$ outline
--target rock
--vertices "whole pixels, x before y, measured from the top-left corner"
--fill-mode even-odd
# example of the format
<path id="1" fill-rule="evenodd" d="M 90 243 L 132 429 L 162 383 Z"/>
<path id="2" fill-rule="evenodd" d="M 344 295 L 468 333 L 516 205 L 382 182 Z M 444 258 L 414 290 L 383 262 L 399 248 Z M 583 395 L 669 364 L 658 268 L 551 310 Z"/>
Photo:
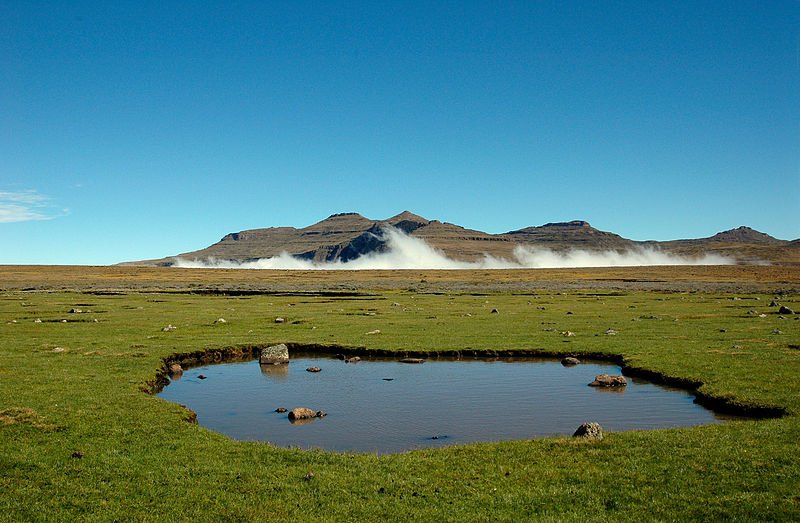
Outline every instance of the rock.
<path id="1" fill-rule="evenodd" d="M 283 407 L 278 407 L 280 408 L 276 408 L 274 412 L 279 413 L 286 413 L 288 409 L 287 409 Z"/>
<path id="2" fill-rule="evenodd" d="M 199 374 L 197 377 L 198 379 L 203 380 L 207 379 L 207 376 L 203 375 L 204 374 Z"/>
<path id="3" fill-rule="evenodd" d="M 589 422 L 587 423 L 582 423 L 573 434 L 573 437 L 578 437 L 593 440 L 599 441 L 603 439 L 603 430 L 599 423 L 593 422 Z"/>
<path id="4" fill-rule="evenodd" d="M 315 367 L 310 367 L 305 370 L 308 372 L 313 373 L 317 373 L 321 371 L 321 368 L 319 367 L 313 366 Z"/>
<path id="5" fill-rule="evenodd" d="M 770 302 L 769 307 L 777 307 L 780 305 L 775 301 L 774 300 Z"/>
<path id="6" fill-rule="evenodd" d="M 600 387 L 623 387 L 627 385 L 626 377 L 622 376 L 613 376 L 606 374 L 602 374 L 596 376 L 593 382 L 589 384 L 589 386 Z"/>
<path id="7" fill-rule="evenodd" d="M 616 333 L 618 332 L 613 329 L 610 328 L 605 331 L 605 335 L 607 335 L 612 336 L 618 334 Z"/>
<path id="8" fill-rule="evenodd" d="M 77 308 L 73 308 L 69 310 L 69 313 L 74 314 L 79 314 L 83 312 L 81 309 Z"/>
<path id="9" fill-rule="evenodd" d="M 289 412 L 288 417 L 290 421 L 301 420 L 306 420 L 314 418 L 320 418 L 326 416 L 326 413 L 323 411 L 314 411 L 311 409 L 303 407 L 299 407 L 293 409 Z"/>
<path id="10" fill-rule="evenodd" d="M 354 357 L 344 359 L 345 363 L 355 363 L 360 361 L 362 359 L 358 356 L 354 356 Z"/>
<path id="11" fill-rule="evenodd" d="M 289 354 L 288 347 L 284 344 L 280 344 L 268 347 L 267 347 L 262 350 L 259 360 L 259 364 L 287 364 L 289 361 Z"/>
<path id="12" fill-rule="evenodd" d="M 577 365 L 581 363 L 580 360 L 574 357 L 566 357 L 560 361 L 563 366 L 572 366 Z"/>
<path id="13" fill-rule="evenodd" d="M 76 451 L 72 453 L 71 457 L 75 459 L 79 459 L 83 458 L 84 454 L 80 451 Z"/>
<path id="14" fill-rule="evenodd" d="M 391 304 L 393 305 L 391 306 L 395 307 L 399 307 L 402 305 L 399 303 L 395 302 Z"/>
<path id="15" fill-rule="evenodd" d="M 281 317 L 277 317 L 276 319 L 275 317 L 274 323 L 278 324 L 282 324 L 285 323 L 285 319 Z"/>
<path id="16" fill-rule="evenodd" d="M 781 306 L 779 310 L 778 311 L 779 314 L 785 314 L 792 315 L 796 313 L 791 309 L 785 306 Z"/>
<path id="17" fill-rule="evenodd" d="M 177 328 L 173 325 L 170 324 L 162 328 L 162 332 L 168 332 L 176 329 Z"/>
<path id="18" fill-rule="evenodd" d="M 303 478 L 303 480 L 308 481 L 312 480 L 314 477 L 315 476 L 313 472 L 311 471 L 309 471 Z"/>
<path id="19" fill-rule="evenodd" d="M 56 347 L 52 349 L 51 352 L 58 353 L 64 352 L 67 350 L 64 348 L 60 347 Z"/>
<path id="20" fill-rule="evenodd" d="M 42 323 L 42 320 L 38 318 L 34 320 L 34 323 Z"/>
<path id="21" fill-rule="evenodd" d="M 370 331 L 366 333 L 368 335 L 372 335 L 379 334 L 382 332 L 378 329 L 372 331 Z"/>
<path id="22" fill-rule="evenodd" d="M 400 360 L 398 361 L 402 363 L 413 364 L 421 364 L 425 362 L 425 360 L 421 358 L 416 358 L 408 357 Z"/>
<path id="23" fill-rule="evenodd" d="M 180 364 L 176 363 L 169 364 L 168 373 L 172 376 L 180 375 L 184 372 Z"/>
<path id="24" fill-rule="evenodd" d="M 215 324 L 222 324 L 226 323 L 226 320 L 224 318 L 220 318 L 214 321 Z"/>
<path id="25" fill-rule="evenodd" d="M 497 308 L 493 308 L 491 311 L 491 313 L 495 314 L 499 314 L 499 310 Z"/>
<path id="26" fill-rule="evenodd" d="M 575 333 L 571 331 L 562 331 L 561 334 L 562 336 L 569 337 L 575 336 Z"/>
<path id="27" fill-rule="evenodd" d="M 780 335 L 784 333 L 782 331 L 778 329 L 774 329 L 771 334 Z"/>

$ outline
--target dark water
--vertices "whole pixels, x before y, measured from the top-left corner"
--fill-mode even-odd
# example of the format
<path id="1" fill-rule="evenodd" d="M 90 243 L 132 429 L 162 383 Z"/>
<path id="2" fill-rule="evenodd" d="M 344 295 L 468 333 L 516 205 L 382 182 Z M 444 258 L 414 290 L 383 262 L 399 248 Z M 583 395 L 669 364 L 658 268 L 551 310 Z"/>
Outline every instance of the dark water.
<path id="1" fill-rule="evenodd" d="M 173 381 L 158 395 L 165 399 L 185 405 L 197 413 L 199 424 L 237 439 L 268 441 L 278 446 L 386 453 L 467 442 L 507 440 L 571 434 L 584 421 L 598 421 L 606 431 L 680 427 L 719 422 L 722 418 L 693 402 L 693 396 L 684 391 L 629 378 L 627 388 L 611 390 L 586 386 L 598 373 L 621 374 L 618 365 L 587 363 L 565 368 L 558 361 L 537 359 L 493 360 L 428 360 L 423 364 L 407 364 L 385 359 L 363 359 L 358 363 L 347 363 L 329 356 L 293 356 L 290 365 L 261 367 L 257 361 L 213 365 L 186 370 L 182 378 Z M 291 424 L 286 415 L 274 412 L 277 407 L 305 407 L 326 412 L 328 416 L 302 424 Z M 319 366 L 322 372 L 308 373 L 305 368 Z"/>

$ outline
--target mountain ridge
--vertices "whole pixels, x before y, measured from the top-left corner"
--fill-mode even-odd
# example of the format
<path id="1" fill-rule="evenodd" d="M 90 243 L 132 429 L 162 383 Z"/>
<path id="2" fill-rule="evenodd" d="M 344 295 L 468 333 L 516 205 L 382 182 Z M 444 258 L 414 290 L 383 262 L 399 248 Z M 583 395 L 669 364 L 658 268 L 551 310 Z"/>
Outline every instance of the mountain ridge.
<path id="1" fill-rule="evenodd" d="M 383 220 L 373 220 L 355 212 L 337 213 L 303 228 L 284 226 L 252 229 L 229 233 L 217 242 L 201 249 L 159 259 L 124 263 L 128 265 L 174 265 L 178 260 L 199 261 L 211 259 L 244 262 L 287 254 L 302 259 L 317 262 L 347 262 L 365 254 L 384 251 L 388 248 L 382 231 L 389 225 L 422 240 L 452 259 L 464 261 L 475 261 L 488 255 L 513 260 L 514 249 L 520 246 L 548 249 L 557 252 L 580 250 L 591 252 L 608 251 L 622 252 L 645 248 L 653 248 L 671 254 L 690 256 L 717 254 L 734 258 L 740 263 L 800 264 L 800 240 L 781 240 L 746 226 L 741 226 L 721 232 L 707 238 L 660 241 L 633 241 L 614 233 L 597 229 L 585 220 L 547 223 L 496 234 L 466 228 L 456 224 L 428 219 L 406 210 Z"/>

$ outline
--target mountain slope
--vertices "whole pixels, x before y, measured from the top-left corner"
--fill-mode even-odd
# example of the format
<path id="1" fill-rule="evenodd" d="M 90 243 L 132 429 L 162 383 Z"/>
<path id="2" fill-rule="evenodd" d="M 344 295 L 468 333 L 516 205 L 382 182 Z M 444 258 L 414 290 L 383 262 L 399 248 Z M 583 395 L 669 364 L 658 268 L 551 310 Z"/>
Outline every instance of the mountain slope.
<path id="1" fill-rule="evenodd" d="M 734 258 L 745 263 L 767 262 L 800 265 L 800 241 L 780 240 L 747 227 L 740 227 L 705 238 L 660 242 L 650 241 L 642 242 L 630 240 L 613 233 L 596 229 L 584 221 L 559 222 L 520 229 L 501 234 L 491 234 L 436 220 L 430 220 L 407 211 L 384 220 L 371 220 L 357 213 L 335 214 L 306 228 L 280 227 L 247 230 L 228 234 L 218 242 L 206 248 L 161 259 L 128 263 L 138 265 L 174 265 L 179 258 L 187 261 L 226 260 L 241 262 L 277 256 L 283 253 L 317 262 L 348 261 L 368 253 L 386 251 L 387 245 L 382 231 L 389 224 L 414 237 L 422 239 L 451 258 L 464 261 L 474 261 L 488 255 L 498 258 L 513 259 L 514 249 L 520 245 L 557 251 L 573 250 L 622 252 L 644 248 L 651 248 L 674 254 L 689 256 L 718 254 Z"/>

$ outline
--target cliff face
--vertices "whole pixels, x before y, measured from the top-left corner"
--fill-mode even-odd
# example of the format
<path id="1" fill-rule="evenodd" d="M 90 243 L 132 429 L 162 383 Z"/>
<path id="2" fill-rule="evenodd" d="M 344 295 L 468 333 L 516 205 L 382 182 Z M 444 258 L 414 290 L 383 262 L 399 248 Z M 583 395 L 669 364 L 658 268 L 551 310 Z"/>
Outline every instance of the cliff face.
<path id="1" fill-rule="evenodd" d="M 563 251 L 575 249 L 590 251 L 624 251 L 644 247 L 654 248 L 676 254 L 694 256 L 714 253 L 736 258 L 744 262 L 754 263 L 765 261 L 773 263 L 800 264 L 800 242 L 779 240 L 748 227 L 740 227 L 719 233 L 708 238 L 659 242 L 638 242 L 593 227 L 586 221 L 559 222 L 520 229 L 501 234 L 490 234 L 449 223 L 424 218 L 407 211 L 385 220 L 372 220 L 356 213 L 335 214 L 306 228 L 278 227 L 248 230 L 227 234 L 218 242 L 203 249 L 161 259 L 130 263 L 142 265 L 173 265 L 177 258 L 193 261 L 209 259 L 247 261 L 277 256 L 283 253 L 318 262 L 349 261 L 368 253 L 385 251 L 387 247 L 383 229 L 392 226 L 414 237 L 420 238 L 449 257 L 457 260 L 472 261 L 488 255 L 511 260 L 515 248 L 520 245 Z"/>

